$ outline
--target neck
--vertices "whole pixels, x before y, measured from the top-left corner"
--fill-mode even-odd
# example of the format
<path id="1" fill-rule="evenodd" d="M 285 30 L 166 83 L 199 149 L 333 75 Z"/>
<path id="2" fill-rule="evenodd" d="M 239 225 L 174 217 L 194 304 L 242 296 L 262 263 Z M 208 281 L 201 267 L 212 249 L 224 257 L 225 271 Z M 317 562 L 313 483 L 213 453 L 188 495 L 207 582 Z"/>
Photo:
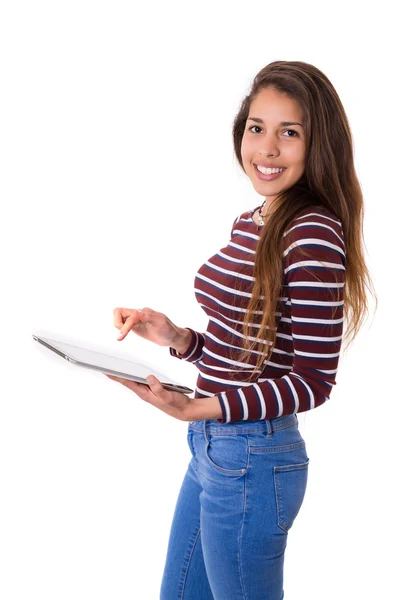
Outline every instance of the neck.
<path id="1" fill-rule="evenodd" d="M 261 207 L 260 211 L 260 215 L 263 217 L 267 216 L 268 212 L 268 210 L 266 200 L 264 200 L 264 202 Z"/>
<path id="2" fill-rule="evenodd" d="M 260 209 L 259 213 L 262 217 L 267 216 L 268 216 L 272 213 L 271 208 L 272 201 L 265 198 L 263 203 Z"/>

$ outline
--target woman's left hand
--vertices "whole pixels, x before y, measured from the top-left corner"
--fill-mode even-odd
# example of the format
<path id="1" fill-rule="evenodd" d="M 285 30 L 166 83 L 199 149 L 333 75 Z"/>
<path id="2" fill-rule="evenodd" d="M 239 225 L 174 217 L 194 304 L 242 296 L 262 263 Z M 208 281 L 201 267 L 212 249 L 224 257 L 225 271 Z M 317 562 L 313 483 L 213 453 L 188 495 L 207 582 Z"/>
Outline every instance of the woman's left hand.
<path id="1" fill-rule="evenodd" d="M 143 400 L 149 403 L 171 416 L 182 421 L 191 421 L 196 420 L 195 411 L 196 413 L 196 402 L 185 394 L 165 389 L 157 378 L 153 375 L 146 376 L 146 380 L 150 388 L 145 385 L 126 379 L 105 374 L 107 377 L 120 383 L 134 392 Z"/>

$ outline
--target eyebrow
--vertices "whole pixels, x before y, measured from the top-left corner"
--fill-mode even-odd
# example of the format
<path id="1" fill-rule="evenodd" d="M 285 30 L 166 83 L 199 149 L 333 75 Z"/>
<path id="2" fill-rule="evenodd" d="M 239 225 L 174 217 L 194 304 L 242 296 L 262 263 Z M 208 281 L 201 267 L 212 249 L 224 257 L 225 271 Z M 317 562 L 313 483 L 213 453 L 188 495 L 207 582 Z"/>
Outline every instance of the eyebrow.
<path id="1" fill-rule="evenodd" d="M 302 127 L 304 126 L 301 123 L 295 122 L 284 121 L 280 123 L 280 126 L 287 126 L 298 125 Z M 256 121 L 255 122 L 264 124 L 263 120 L 261 118 L 253 117 L 248 117 L 248 120 Z"/>

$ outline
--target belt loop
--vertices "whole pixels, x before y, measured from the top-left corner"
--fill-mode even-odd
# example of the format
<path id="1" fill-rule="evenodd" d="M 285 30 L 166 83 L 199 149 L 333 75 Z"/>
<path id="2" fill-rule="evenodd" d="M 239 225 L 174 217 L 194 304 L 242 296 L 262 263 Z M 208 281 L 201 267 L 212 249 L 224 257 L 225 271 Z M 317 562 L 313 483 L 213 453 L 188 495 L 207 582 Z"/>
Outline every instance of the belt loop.
<path id="1" fill-rule="evenodd" d="M 265 420 L 267 428 L 267 432 L 266 437 L 270 437 L 272 435 L 273 429 L 271 422 L 271 420 L 267 419 Z"/>
<path id="2" fill-rule="evenodd" d="M 207 442 L 208 443 L 207 426 L 207 422 L 209 421 L 205 420 L 203 422 L 203 430 L 205 439 Z"/>

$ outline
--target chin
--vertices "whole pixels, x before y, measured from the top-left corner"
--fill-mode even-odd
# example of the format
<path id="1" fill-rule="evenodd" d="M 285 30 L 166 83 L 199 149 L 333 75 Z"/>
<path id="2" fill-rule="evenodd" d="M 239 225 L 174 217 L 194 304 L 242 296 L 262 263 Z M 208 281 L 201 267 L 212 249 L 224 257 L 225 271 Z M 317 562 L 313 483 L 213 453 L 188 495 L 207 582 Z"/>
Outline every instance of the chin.
<path id="1" fill-rule="evenodd" d="M 257 181 L 253 183 L 253 187 L 259 194 L 264 196 L 268 195 L 269 196 L 276 195 L 290 188 L 292 184 L 286 185 L 284 186 L 275 184 L 273 185 L 274 182 L 264 182 Z"/>

